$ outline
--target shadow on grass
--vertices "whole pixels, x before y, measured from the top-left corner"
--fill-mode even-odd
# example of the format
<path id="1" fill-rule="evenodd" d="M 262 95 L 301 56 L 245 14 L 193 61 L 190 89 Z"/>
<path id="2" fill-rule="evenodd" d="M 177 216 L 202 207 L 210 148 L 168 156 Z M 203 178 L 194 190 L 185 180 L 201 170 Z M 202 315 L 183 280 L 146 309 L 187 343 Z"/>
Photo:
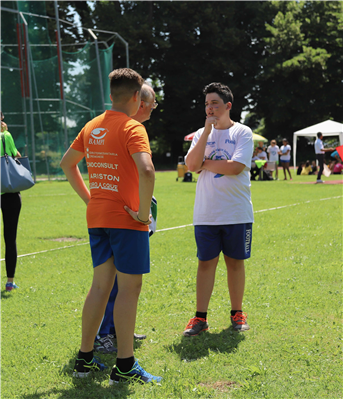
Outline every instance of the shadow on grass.
<path id="1" fill-rule="evenodd" d="M 7 299 L 11 297 L 13 294 L 13 292 L 11 292 L 15 290 L 10 291 L 6 291 L 6 289 L 2 289 L 4 290 L 1 290 L 1 299 L 4 300 L 2 299 Z"/>
<path id="2" fill-rule="evenodd" d="M 98 380 L 96 380 L 90 377 L 86 379 L 80 379 L 80 381 L 73 381 L 73 386 L 65 389 L 53 388 L 40 393 L 25 394 L 20 398 L 25 399 L 45 399 L 51 397 L 56 397 L 66 399 L 90 399 L 99 398 L 103 399 L 118 398 L 125 398 L 131 395 L 133 392 L 134 385 L 125 384 L 121 383 L 105 387 L 100 385 Z"/>
<path id="3" fill-rule="evenodd" d="M 104 371 L 92 372 L 87 378 L 76 378 L 72 376 L 75 361 L 75 357 L 71 358 L 67 364 L 60 370 L 57 385 L 67 384 L 65 388 L 54 388 L 48 389 L 42 388 L 38 388 L 36 393 L 28 394 L 22 396 L 22 399 L 45 399 L 51 396 L 61 395 L 57 397 L 65 399 L 90 399 L 99 398 L 103 399 L 116 398 L 125 398 L 133 393 L 134 384 L 116 383 L 111 386 L 109 384 L 109 377 L 116 358 L 115 354 L 106 355 L 100 354 L 101 358 L 101 363 L 104 363 L 107 367 Z M 97 357 L 99 354 L 95 353 Z"/>
<path id="4" fill-rule="evenodd" d="M 237 332 L 230 327 L 218 333 L 211 333 L 207 331 L 200 334 L 200 335 L 192 337 L 186 337 L 182 336 L 180 343 L 170 345 L 165 348 L 170 352 L 175 352 L 179 355 L 181 360 L 190 361 L 209 356 L 210 351 L 216 351 L 220 353 L 230 353 L 236 350 L 240 342 L 245 339 L 244 333 Z"/>
<path id="5" fill-rule="evenodd" d="M 54 388 L 50 389 L 38 388 L 36 393 L 28 394 L 21 396 L 22 399 L 45 399 L 51 396 L 60 395 L 59 397 L 65 399 L 90 399 L 99 398 L 103 399 L 116 398 L 125 398 L 133 393 L 134 391 L 135 384 L 129 384 L 121 382 L 113 384 L 111 387 L 109 384 L 109 379 L 112 368 L 116 362 L 116 353 L 108 354 L 103 354 L 95 351 L 94 354 L 102 364 L 108 367 L 103 371 L 93 372 L 86 378 L 76 378 L 72 376 L 75 363 L 76 353 L 74 357 L 70 358 L 69 362 L 63 366 L 59 374 L 57 385 L 66 384 L 64 389 Z M 134 340 L 134 348 L 136 349 L 142 345 L 142 340 Z M 72 382 L 70 383 L 70 378 L 72 378 Z M 115 347 L 116 345 L 116 341 L 114 341 Z"/>

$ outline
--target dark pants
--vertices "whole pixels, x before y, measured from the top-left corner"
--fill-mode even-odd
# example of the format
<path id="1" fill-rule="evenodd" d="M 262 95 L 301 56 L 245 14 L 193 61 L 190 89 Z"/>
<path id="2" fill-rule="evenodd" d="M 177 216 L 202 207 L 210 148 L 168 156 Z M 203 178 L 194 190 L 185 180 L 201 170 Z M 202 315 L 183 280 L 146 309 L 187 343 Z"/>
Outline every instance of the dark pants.
<path id="1" fill-rule="evenodd" d="M 107 304 L 103 320 L 102 321 L 98 334 L 101 338 L 108 335 L 109 334 L 115 334 L 115 330 L 113 316 L 113 311 L 115 300 L 118 292 L 117 275 L 115 279 L 114 285 L 110 294 L 109 300 Z"/>
<path id="2" fill-rule="evenodd" d="M 21 197 L 20 193 L 6 193 L 1 195 L 1 207 L 3 219 L 3 226 L 5 246 L 5 260 L 7 276 L 9 278 L 13 278 L 15 274 L 16 265 L 17 261 L 17 251 L 16 240 L 18 221 L 21 208 Z"/>
<path id="3" fill-rule="evenodd" d="M 317 180 L 321 180 L 321 176 L 324 168 L 324 154 L 316 154 L 316 159 L 318 160 L 319 166 L 319 171 L 317 176 Z"/>

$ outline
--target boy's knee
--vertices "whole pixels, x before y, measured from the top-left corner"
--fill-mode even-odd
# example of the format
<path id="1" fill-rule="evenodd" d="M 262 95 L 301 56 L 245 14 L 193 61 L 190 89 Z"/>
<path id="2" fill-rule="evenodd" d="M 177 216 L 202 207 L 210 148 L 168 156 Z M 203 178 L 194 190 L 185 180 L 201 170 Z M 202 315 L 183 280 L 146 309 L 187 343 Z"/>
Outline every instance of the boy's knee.
<path id="1" fill-rule="evenodd" d="M 226 259 L 226 264 L 227 268 L 236 271 L 242 269 L 244 269 L 244 260 L 240 260 L 229 258 L 231 259 Z"/>
<path id="2" fill-rule="evenodd" d="M 113 283 L 112 285 L 109 281 L 103 280 L 101 281 L 97 281 L 92 283 L 91 290 L 97 293 L 97 295 L 102 296 L 100 295 L 105 295 L 109 296 L 109 294 L 113 287 Z"/>

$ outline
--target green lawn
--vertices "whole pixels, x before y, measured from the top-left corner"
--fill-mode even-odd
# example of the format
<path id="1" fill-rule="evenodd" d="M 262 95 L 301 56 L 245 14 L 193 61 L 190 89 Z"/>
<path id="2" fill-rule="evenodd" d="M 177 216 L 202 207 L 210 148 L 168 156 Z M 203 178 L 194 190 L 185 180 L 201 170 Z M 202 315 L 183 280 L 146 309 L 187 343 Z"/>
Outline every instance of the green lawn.
<path id="1" fill-rule="evenodd" d="M 244 305 L 251 331 L 237 334 L 230 329 L 229 311 L 230 307 L 226 284 L 225 264 L 221 258 L 217 271 L 215 287 L 209 309 L 209 331 L 197 337 L 186 338 L 181 335 L 188 320 L 195 312 L 195 279 L 197 267 L 195 240 L 191 224 L 196 183 L 176 182 L 177 171 L 156 173 L 155 195 L 158 201 L 158 227 L 159 231 L 151 238 L 151 273 L 145 276 L 139 303 L 136 332 L 147 334 L 147 340 L 136 343 L 135 356 L 148 371 L 163 378 L 161 385 L 108 386 L 108 375 L 115 361 L 115 355 L 101 355 L 101 360 L 110 368 L 86 380 L 75 380 L 72 376 L 74 360 L 80 345 L 82 306 L 92 278 L 92 268 L 83 202 L 76 196 L 67 182 L 39 182 L 31 189 L 22 193 L 22 204 L 18 233 L 18 255 L 37 253 L 19 258 L 15 280 L 20 288 L 10 293 L 5 292 L 6 275 L 4 261 L 1 262 L 2 279 L 1 324 L 1 399 L 39 399 L 52 398 L 80 399 L 125 398 L 244 398 L 286 398 L 342 398 L 342 185 L 297 184 L 313 181 L 314 177 L 294 176 L 292 181 L 252 182 L 252 197 L 255 215 L 253 231 L 252 257 L 246 262 L 246 286 Z M 330 176 L 326 181 L 336 180 L 341 176 Z M 2 240 L 1 259 L 4 250 Z"/>

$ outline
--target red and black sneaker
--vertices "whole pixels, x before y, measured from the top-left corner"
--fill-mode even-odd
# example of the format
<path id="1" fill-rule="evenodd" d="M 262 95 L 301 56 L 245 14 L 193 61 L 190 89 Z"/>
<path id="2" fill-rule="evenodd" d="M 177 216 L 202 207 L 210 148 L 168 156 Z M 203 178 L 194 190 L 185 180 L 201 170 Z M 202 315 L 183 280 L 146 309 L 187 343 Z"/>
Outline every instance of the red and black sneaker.
<path id="1" fill-rule="evenodd" d="M 183 333 L 183 335 L 187 337 L 192 336 L 198 335 L 200 332 L 208 330 L 208 324 L 206 319 L 197 317 L 192 317 L 189 321 Z"/>
<path id="2" fill-rule="evenodd" d="M 237 313 L 233 316 L 231 316 L 231 322 L 234 330 L 239 331 L 246 331 L 250 329 L 250 328 L 246 321 L 247 319 L 247 314 L 244 312 L 235 312 Z"/>

